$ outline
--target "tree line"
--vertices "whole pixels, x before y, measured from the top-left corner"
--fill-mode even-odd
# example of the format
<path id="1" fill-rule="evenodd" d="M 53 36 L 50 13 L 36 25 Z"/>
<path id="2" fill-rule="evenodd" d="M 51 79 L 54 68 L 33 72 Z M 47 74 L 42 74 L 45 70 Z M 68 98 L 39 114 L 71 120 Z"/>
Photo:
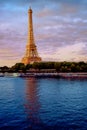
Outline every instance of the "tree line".
<path id="1" fill-rule="evenodd" d="M 7 66 L 0 67 L 0 71 L 3 72 L 26 72 L 30 70 L 39 70 L 39 71 L 43 69 L 44 70 L 48 69 L 52 70 L 50 69 L 55 69 L 57 73 L 58 72 L 87 72 L 87 63 L 83 62 L 69 62 L 63 61 L 65 62 L 43 62 L 37 63 L 39 62 L 34 62 L 33 64 L 29 64 L 25 65 L 22 63 L 17 63 L 11 67 L 7 67 Z"/>

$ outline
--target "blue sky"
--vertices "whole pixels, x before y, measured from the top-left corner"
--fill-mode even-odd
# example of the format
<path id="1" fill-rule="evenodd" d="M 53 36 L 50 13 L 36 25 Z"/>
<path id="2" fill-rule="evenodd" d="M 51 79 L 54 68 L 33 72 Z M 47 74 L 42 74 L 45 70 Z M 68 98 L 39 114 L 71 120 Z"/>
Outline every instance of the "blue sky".
<path id="1" fill-rule="evenodd" d="M 87 61 L 87 0 L 0 0 L 0 66 L 6 65 L 10 66 L 16 63 L 16 62 L 20 62 L 25 53 L 25 47 L 27 43 L 28 22 L 28 12 L 27 14 L 30 5 L 33 11 L 33 20 L 34 32 L 35 42 L 37 46 L 38 52 L 43 61 Z"/>

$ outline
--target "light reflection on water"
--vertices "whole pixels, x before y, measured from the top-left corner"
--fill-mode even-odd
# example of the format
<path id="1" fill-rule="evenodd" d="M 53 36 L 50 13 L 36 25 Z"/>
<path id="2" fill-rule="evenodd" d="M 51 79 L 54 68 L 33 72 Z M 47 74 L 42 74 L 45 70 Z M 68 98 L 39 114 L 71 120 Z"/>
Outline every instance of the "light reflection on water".
<path id="1" fill-rule="evenodd" d="M 37 80 L 34 78 L 29 78 L 31 79 L 26 79 L 26 102 L 25 107 L 28 118 L 31 123 L 29 127 L 32 127 L 32 125 L 38 125 L 40 123 L 39 114 L 40 103 L 39 102 L 39 97 L 37 96 L 39 96 L 37 88 L 38 88 L 37 84 Z"/>
<path id="2" fill-rule="evenodd" d="M 87 80 L 70 80 L 48 78 L 44 79 L 26 78 L 28 79 L 16 78 L 8 78 L 2 77 L 4 78 L 0 78 L 0 130 L 16 130 L 33 129 L 42 130 L 46 129 L 53 130 L 59 130 L 63 129 L 64 130 L 68 129 L 77 130 L 82 129 L 80 130 L 87 129 L 86 121 L 87 123 Z"/>

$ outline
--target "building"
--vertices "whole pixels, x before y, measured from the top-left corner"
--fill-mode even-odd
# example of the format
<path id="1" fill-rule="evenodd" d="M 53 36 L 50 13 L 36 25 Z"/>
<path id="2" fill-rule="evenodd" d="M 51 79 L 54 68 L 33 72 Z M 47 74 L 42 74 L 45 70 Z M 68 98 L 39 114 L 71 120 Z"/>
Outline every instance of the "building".
<path id="1" fill-rule="evenodd" d="M 28 25 L 28 37 L 27 42 L 25 55 L 22 59 L 22 63 L 26 64 L 24 65 L 30 64 L 36 62 L 41 62 L 42 61 L 41 57 L 38 56 L 37 48 L 35 44 L 34 38 L 33 27 L 32 13 L 32 11 L 31 7 L 28 11 L 28 18 L 29 16 Z"/>

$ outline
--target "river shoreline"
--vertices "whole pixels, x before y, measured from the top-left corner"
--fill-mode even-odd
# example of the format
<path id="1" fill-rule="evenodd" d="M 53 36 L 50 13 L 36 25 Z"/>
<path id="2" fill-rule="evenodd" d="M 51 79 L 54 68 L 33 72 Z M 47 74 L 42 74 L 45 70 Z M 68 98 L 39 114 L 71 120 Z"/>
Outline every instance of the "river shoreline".
<path id="1" fill-rule="evenodd" d="M 46 78 L 44 77 L 49 78 L 72 78 L 72 79 L 76 78 L 80 78 L 85 79 L 83 78 L 87 79 L 87 73 L 82 72 L 74 73 L 57 73 L 59 72 L 53 73 L 45 73 L 47 72 L 43 73 L 34 73 L 36 72 L 30 73 L 10 73 L 4 72 L 6 73 L 0 73 L 0 77 L 20 77 L 24 78 L 29 77 L 42 78 Z"/>

